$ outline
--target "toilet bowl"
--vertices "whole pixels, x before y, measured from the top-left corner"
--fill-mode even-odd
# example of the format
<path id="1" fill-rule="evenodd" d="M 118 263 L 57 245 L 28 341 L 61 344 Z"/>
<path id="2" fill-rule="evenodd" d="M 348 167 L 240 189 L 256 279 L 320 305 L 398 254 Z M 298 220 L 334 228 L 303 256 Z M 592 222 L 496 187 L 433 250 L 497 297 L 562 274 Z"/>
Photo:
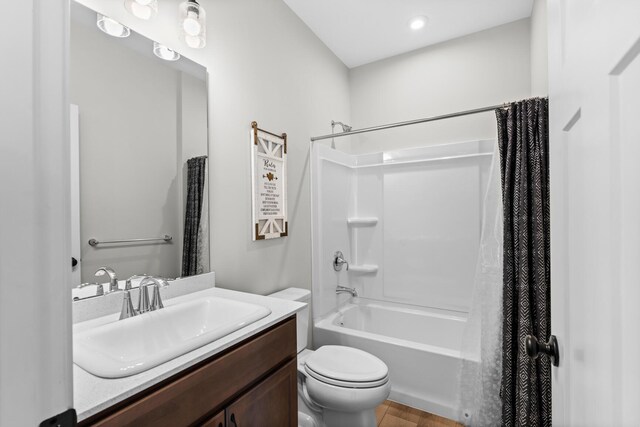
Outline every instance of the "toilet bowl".
<path id="1" fill-rule="evenodd" d="M 324 346 L 314 351 L 306 349 L 309 310 L 306 308 L 297 314 L 298 374 L 298 418 L 300 427 L 368 427 L 376 425 L 375 408 L 389 396 L 391 386 L 389 380 L 387 366 L 382 360 L 362 350 L 344 346 Z M 310 291 L 302 289 L 290 288 L 271 295 L 271 297 L 293 300 L 309 303 Z"/>

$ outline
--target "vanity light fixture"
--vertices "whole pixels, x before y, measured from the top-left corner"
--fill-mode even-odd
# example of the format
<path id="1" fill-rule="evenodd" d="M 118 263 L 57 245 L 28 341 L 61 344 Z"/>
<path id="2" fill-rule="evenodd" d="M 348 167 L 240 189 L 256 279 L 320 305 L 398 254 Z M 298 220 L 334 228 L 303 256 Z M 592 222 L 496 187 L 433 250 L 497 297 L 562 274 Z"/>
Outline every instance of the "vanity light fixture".
<path id="1" fill-rule="evenodd" d="M 206 47 L 206 13 L 204 8 L 195 0 L 187 0 L 181 4 L 179 8 L 180 12 L 181 31 L 185 42 L 189 47 L 198 49 Z"/>
<path id="2" fill-rule="evenodd" d="M 157 15 L 158 9 L 158 0 L 124 0 L 124 5 L 126 10 L 133 15 L 140 19 L 149 20 Z"/>
<path id="3" fill-rule="evenodd" d="M 415 31 L 419 30 L 425 27 L 426 24 L 428 20 L 429 19 L 425 16 L 418 16 L 414 18 L 409 22 L 409 24 L 410 28 Z"/>
<path id="4" fill-rule="evenodd" d="M 130 36 L 130 29 L 117 21 L 109 17 L 103 15 L 97 12 L 97 25 L 100 30 L 107 34 L 112 36 L 122 38 Z"/>
<path id="5" fill-rule="evenodd" d="M 164 60 L 171 61 L 175 61 L 180 58 L 180 54 L 169 48 L 159 43 L 154 41 L 153 47 L 153 51 L 156 56 Z"/>

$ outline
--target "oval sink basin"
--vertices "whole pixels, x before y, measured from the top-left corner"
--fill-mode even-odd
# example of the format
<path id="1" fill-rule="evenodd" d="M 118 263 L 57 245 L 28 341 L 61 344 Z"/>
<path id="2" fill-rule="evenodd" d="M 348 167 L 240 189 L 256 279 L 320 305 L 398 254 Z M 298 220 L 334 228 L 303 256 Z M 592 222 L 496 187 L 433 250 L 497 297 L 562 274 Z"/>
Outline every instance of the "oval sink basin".
<path id="1" fill-rule="evenodd" d="M 218 339 L 269 315 L 271 311 L 263 306 L 216 297 L 210 297 L 171 306 L 74 334 L 73 340 L 74 354 L 74 363 L 94 375 L 105 378 L 120 378 L 136 374 L 152 368 Z"/>

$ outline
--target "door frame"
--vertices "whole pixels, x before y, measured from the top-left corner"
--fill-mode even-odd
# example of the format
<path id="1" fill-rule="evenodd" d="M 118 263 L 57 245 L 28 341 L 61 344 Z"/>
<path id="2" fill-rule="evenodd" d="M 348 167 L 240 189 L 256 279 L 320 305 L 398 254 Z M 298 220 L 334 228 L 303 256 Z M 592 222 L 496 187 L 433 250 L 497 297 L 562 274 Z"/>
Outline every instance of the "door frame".
<path id="1" fill-rule="evenodd" d="M 0 143 L 0 175 L 2 206 L 0 210 L 0 377 L 0 425 L 36 425 L 73 407 L 71 298 L 70 285 L 70 184 L 68 74 L 69 0 L 22 0 L 6 3 L 0 18 L 0 49 L 9 61 L 0 70 L 0 125 L 2 136 Z"/>

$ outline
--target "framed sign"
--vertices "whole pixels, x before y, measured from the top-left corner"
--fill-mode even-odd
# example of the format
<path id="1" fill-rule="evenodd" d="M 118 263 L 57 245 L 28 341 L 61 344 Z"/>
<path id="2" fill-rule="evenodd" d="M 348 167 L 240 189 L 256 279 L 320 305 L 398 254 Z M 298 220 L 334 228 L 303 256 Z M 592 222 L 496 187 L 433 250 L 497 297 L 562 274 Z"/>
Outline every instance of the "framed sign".
<path id="1" fill-rule="evenodd" d="M 258 128 L 258 123 L 252 121 L 251 144 L 252 182 L 252 233 L 254 241 L 288 236 L 287 199 L 287 137 L 285 133 L 278 135 Z"/>

